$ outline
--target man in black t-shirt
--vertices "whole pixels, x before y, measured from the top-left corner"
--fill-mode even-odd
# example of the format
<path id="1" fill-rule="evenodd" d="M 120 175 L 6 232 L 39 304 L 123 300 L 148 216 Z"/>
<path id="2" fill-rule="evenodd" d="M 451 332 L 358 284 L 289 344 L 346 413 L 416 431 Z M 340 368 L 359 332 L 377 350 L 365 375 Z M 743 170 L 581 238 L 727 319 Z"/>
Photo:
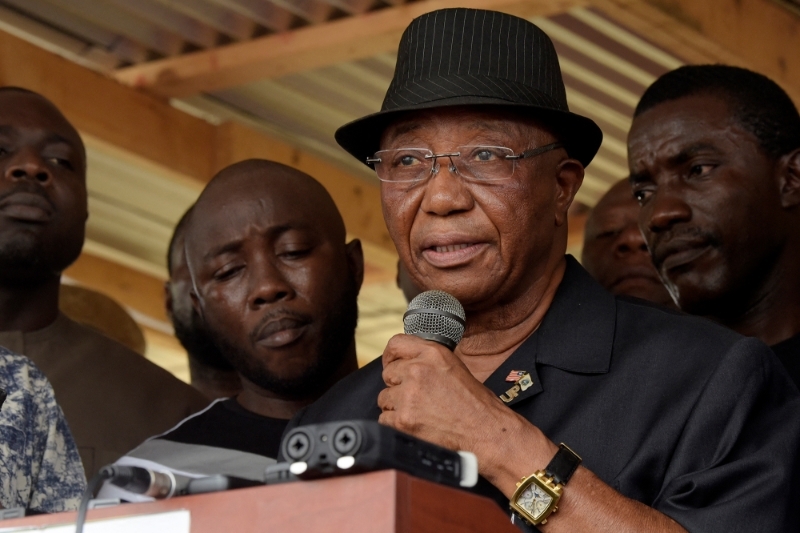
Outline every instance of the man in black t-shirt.
<path id="1" fill-rule="evenodd" d="M 800 388 L 800 114 L 792 101 L 778 85 L 766 77 L 741 68 L 721 65 L 685 66 L 664 75 L 647 89 L 636 109 L 628 142 L 631 185 L 641 206 L 639 223 L 660 276 L 683 311 L 712 319 L 744 335 L 756 337 L 770 345 Z"/>
<path id="2" fill-rule="evenodd" d="M 208 185 L 194 206 L 186 232 L 186 257 L 191 274 L 193 303 L 215 344 L 238 372 L 243 391 L 233 398 L 219 400 L 166 433 L 150 439 L 126 455 L 118 463 L 165 469 L 191 477 L 222 474 L 261 480 L 265 469 L 277 457 L 281 436 L 289 419 L 299 410 L 313 402 L 340 379 L 357 368 L 354 334 L 357 320 L 357 297 L 363 278 L 363 256 L 359 240 L 347 242 L 343 220 L 328 192 L 313 178 L 287 166 L 263 160 L 247 160 L 223 169 Z M 108 486 L 103 489 L 102 496 L 138 499 Z"/>

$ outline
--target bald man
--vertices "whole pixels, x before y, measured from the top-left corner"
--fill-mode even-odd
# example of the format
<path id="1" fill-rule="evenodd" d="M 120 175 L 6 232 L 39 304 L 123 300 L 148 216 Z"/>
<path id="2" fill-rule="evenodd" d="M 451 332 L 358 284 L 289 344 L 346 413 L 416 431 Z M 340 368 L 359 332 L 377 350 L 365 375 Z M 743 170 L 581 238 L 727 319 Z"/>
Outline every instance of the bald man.
<path id="1" fill-rule="evenodd" d="M 581 263 L 591 276 L 613 294 L 632 296 L 675 308 L 673 300 L 661 280 L 654 266 L 646 244 L 638 225 L 639 206 L 633 195 L 628 179 L 623 179 L 610 188 L 590 213 L 586 222 Z"/>
<path id="2" fill-rule="evenodd" d="M 186 256 L 193 284 L 192 301 L 217 346 L 241 377 L 242 391 L 234 398 L 215 401 L 207 410 L 185 420 L 172 431 L 142 444 L 118 463 L 140 465 L 156 462 L 175 471 L 190 472 L 200 475 L 223 474 L 262 480 L 264 468 L 274 462 L 287 421 L 301 408 L 313 402 L 341 378 L 357 369 L 354 335 L 357 319 L 357 297 L 363 278 L 363 256 L 359 240 L 347 243 L 343 220 L 327 191 L 310 176 L 278 163 L 249 159 L 222 170 L 208 185 L 196 203 L 186 231 Z M 136 500 L 140 499 L 105 487 L 103 496 Z"/>

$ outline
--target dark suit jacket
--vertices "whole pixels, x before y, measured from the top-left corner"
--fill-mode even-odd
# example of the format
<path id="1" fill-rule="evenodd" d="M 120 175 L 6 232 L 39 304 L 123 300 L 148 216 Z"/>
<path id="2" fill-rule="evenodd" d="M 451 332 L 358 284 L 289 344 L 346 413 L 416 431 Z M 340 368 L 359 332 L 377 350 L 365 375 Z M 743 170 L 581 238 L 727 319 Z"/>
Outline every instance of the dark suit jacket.
<path id="1" fill-rule="evenodd" d="M 539 329 L 486 380 L 485 385 L 499 396 L 511 387 L 505 379 L 511 370 L 527 370 L 535 382 L 508 405 L 541 429 L 555 443 L 564 442 L 584 458 L 582 464 L 623 495 L 642 502 L 674 518 L 690 532 L 799 531 L 800 522 L 800 396 L 773 353 L 758 340 L 746 338 L 703 319 L 680 314 L 639 300 L 613 297 L 598 284 L 569 256 L 566 274 Z M 314 404 L 298 415 L 289 426 L 349 419 L 378 419 L 377 396 L 384 386 L 380 359 L 338 383 Z M 506 510 L 509 501 L 483 478 L 475 491 L 495 499 Z M 520 479 L 532 472 L 519 472 Z"/>

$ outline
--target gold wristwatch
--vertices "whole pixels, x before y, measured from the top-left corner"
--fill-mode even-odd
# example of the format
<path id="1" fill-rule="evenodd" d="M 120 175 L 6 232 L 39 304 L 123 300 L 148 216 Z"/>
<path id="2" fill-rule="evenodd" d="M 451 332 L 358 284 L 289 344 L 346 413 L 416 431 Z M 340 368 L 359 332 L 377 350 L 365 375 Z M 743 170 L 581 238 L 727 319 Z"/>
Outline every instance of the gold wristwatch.
<path id="1" fill-rule="evenodd" d="M 548 517 L 558 510 L 558 504 L 563 492 L 563 488 L 581 463 L 582 459 L 566 445 L 562 443 L 559 446 L 559 450 L 544 470 L 539 470 L 517 483 L 517 488 L 510 500 L 510 508 L 524 520 L 533 525 L 546 524 Z"/>

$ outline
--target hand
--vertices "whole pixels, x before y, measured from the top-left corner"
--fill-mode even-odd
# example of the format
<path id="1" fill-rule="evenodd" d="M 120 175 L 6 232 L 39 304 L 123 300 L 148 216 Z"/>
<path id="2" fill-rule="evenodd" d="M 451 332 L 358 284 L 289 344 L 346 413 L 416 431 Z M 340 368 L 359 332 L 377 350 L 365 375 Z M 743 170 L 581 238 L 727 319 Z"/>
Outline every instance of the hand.
<path id="1" fill-rule="evenodd" d="M 399 334 L 390 340 L 383 354 L 383 379 L 387 386 L 378 396 L 378 404 L 382 411 L 378 422 L 449 449 L 471 451 L 478 456 L 480 465 L 485 451 L 492 447 L 517 422 L 517 415 L 505 406 L 498 397 L 475 378 L 455 354 L 442 345 L 413 336 Z"/>

